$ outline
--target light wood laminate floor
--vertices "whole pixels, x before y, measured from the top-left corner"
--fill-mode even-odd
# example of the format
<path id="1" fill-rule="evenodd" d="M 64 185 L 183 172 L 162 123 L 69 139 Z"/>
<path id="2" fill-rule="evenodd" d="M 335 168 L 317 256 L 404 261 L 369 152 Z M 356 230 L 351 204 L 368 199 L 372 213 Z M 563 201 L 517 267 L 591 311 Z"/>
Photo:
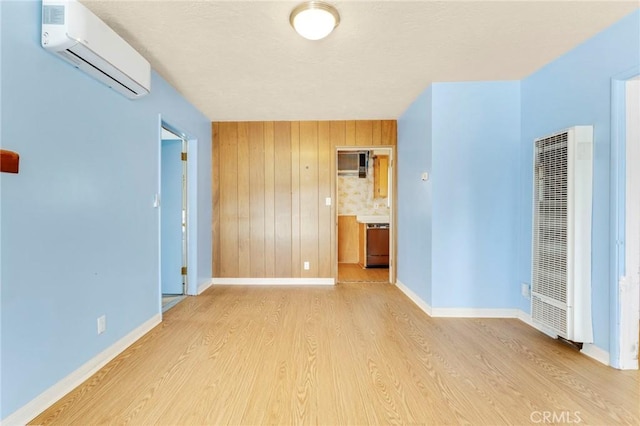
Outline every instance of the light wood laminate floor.
<path id="1" fill-rule="evenodd" d="M 344 263 L 338 263 L 338 283 L 355 283 L 353 282 L 362 283 L 389 283 L 389 268 L 364 268 L 358 264 Z"/>
<path id="2" fill-rule="evenodd" d="M 605 425 L 640 424 L 639 401 L 639 375 L 637 371 L 619 371 L 602 365 L 515 319 L 471 319 L 429 318 L 393 285 L 348 284 L 331 287 L 270 287 L 216 286 L 197 297 L 189 297 L 167 312 L 162 323 L 31 423 L 35 424 L 230 425 L 294 424 L 350 425 L 413 424 L 450 424 L 499 425 L 543 424 L 543 416 L 569 423 Z"/>

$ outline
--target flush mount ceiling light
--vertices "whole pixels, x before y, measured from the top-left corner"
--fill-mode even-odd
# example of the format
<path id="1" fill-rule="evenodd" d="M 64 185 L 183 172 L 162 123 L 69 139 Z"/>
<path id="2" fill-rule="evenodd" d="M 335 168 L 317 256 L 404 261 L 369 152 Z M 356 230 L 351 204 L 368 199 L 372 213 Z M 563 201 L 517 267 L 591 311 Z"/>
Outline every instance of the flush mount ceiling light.
<path id="1" fill-rule="evenodd" d="M 299 5 L 291 12 L 290 19 L 291 24 L 298 34 L 307 39 L 312 40 L 319 40 L 329 35 L 340 22 L 340 17 L 338 11 L 330 4 L 320 1 L 309 1 Z"/>

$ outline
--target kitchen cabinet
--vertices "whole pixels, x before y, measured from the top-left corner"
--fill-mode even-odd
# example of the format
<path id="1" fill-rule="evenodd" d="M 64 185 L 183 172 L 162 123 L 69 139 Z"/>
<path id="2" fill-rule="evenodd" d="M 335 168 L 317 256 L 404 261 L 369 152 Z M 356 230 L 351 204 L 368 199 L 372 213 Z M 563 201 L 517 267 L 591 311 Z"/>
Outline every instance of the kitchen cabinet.
<path id="1" fill-rule="evenodd" d="M 352 215 L 342 215 L 338 217 L 338 263 L 358 263 L 359 237 L 359 224 L 356 220 L 356 216 Z"/>
<path id="2" fill-rule="evenodd" d="M 389 155 L 376 155 L 374 158 L 374 164 L 373 168 L 374 178 L 374 198 L 386 198 L 388 195 L 388 179 Z"/>

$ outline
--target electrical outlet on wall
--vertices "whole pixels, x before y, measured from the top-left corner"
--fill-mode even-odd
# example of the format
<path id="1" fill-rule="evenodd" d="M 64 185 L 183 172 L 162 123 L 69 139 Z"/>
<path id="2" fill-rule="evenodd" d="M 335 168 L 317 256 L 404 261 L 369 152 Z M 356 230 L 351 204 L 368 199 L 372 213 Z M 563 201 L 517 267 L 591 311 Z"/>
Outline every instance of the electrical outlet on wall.
<path id="1" fill-rule="evenodd" d="M 98 334 L 103 334 L 106 330 L 106 315 L 103 315 L 97 318 L 97 330 Z"/>
<path id="2" fill-rule="evenodd" d="M 303 265 L 304 270 L 308 270 L 310 269 L 310 265 L 309 261 L 305 261 Z"/>
<path id="3" fill-rule="evenodd" d="M 526 298 L 530 298 L 530 287 L 528 283 L 521 283 L 521 292 L 522 296 Z"/>

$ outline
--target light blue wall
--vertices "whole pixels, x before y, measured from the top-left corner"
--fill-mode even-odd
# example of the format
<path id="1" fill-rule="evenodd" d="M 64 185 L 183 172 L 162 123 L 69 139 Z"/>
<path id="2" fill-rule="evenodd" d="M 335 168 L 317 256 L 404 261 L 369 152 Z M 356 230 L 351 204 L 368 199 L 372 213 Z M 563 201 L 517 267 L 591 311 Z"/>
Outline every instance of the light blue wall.
<path id="1" fill-rule="evenodd" d="M 432 167 L 431 158 L 431 112 L 432 102 L 431 89 L 429 88 L 419 96 L 398 121 L 398 207 L 397 218 L 398 234 L 398 280 L 410 288 L 423 300 L 431 305 L 431 232 L 432 192 L 431 181 L 421 181 L 422 172 L 430 172 Z"/>
<path id="2" fill-rule="evenodd" d="M 432 307 L 493 308 L 508 308 L 514 305 L 515 244 L 518 166 L 516 162 L 520 131 L 520 81 L 497 82 L 437 83 L 432 85 L 433 101 L 433 168 L 432 172 L 433 200 L 432 222 L 433 226 L 433 286 Z"/>
<path id="3" fill-rule="evenodd" d="M 435 83 L 414 102 L 398 121 L 398 279 L 432 307 L 506 308 L 513 305 L 515 269 L 514 260 L 517 195 L 517 166 L 513 159 L 517 153 L 520 130 L 520 82 L 491 82 L 487 83 Z M 431 172 L 429 182 L 420 181 L 420 174 L 425 171 Z"/>
<path id="4" fill-rule="evenodd" d="M 3 148 L 20 152 L 20 174 L 2 174 L 1 251 L 1 418 L 6 417 L 159 312 L 159 233 L 158 210 L 153 208 L 153 196 L 159 189 L 159 130 L 160 116 L 199 141 L 198 168 L 198 280 L 210 279 L 211 261 L 210 121 L 187 102 L 157 74 L 152 73 L 152 94 L 142 99 L 130 101 L 45 51 L 39 45 L 40 2 L 3 2 L 1 7 L 2 115 L 1 141 Z M 107 314 L 107 332 L 99 336 L 96 332 L 96 318 Z"/>
<path id="5" fill-rule="evenodd" d="M 640 69 L 640 12 L 636 11 L 520 82 L 458 83 L 434 83 L 405 113 L 398 121 L 399 185 L 399 279 L 433 307 L 517 308 L 529 313 L 529 300 L 520 295 L 520 283 L 530 283 L 532 171 L 532 140 L 575 125 L 592 124 L 595 132 L 592 265 L 593 313 L 595 344 L 615 356 L 616 329 L 616 277 L 610 259 L 616 248 L 611 231 L 611 149 L 612 80 Z M 429 204 L 423 203 L 411 181 L 421 168 L 416 164 L 425 153 L 431 156 L 432 165 Z M 411 229 L 425 229 L 428 224 L 434 230 L 429 239 L 418 242 L 412 240 Z M 431 277 L 425 277 L 425 265 L 430 256 L 432 266 Z"/>
<path id="6" fill-rule="evenodd" d="M 594 125 L 593 211 L 592 240 L 592 308 L 595 344 L 608 352 L 610 348 L 610 316 L 617 308 L 611 304 L 610 292 L 617 284 L 611 280 L 610 252 L 613 248 L 613 239 L 610 233 L 611 117 L 611 81 L 613 77 L 632 68 L 638 68 L 640 61 L 640 13 L 636 11 L 522 81 L 522 146 L 518 161 L 520 165 L 521 195 L 518 215 L 523 218 L 519 226 L 518 273 L 519 280 L 530 282 L 531 270 L 530 263 L 531 245 L 532 140 L 575 125 Z M 528 312 L 529 308 L 523 299 L 518 306 Z"/>

